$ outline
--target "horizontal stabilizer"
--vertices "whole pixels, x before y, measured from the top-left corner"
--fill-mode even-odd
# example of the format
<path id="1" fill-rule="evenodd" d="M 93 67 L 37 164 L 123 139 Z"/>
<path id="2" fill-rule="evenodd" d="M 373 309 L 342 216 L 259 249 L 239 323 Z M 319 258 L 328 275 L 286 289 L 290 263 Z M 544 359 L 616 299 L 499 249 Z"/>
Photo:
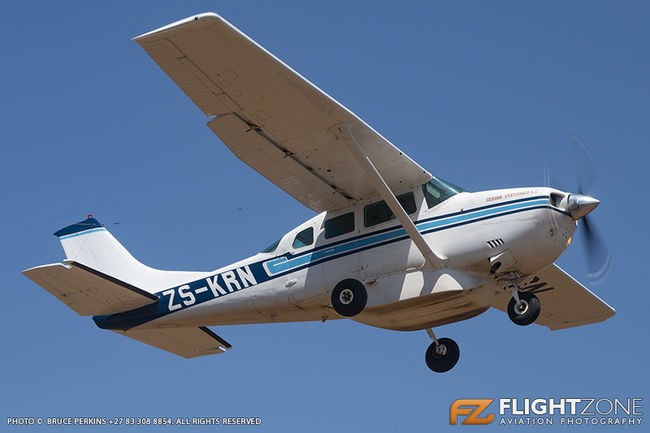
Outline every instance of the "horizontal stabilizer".
<path id="1" fill-rule="evenodd" d="M 524 292 L 534 293 L 539 299 L 541 303 L 541 312 L 535 323 L 547 327 L 552 330 L 562 329 L 601 322 L 615 315 L 615 310 L 559 267 L 554 264 L 538 273 L 536 278 L 531 282 L 520 288 Z M 501 292 L 495 299 L 493 307 L 506 312 L 511 296 L 509 292 Z"/>
<path id="2" fill-rule="evenodd" d="M 127 311 L 147 305 L 157 301 L 158 297 L 129 284 L 111 277 L 91 268 L 73 261 L 66 261 L 66 264 L 60 263 L 39 266 L 23 271 L 23 274 L 52 294 L 74 311 L 83 316 L 96 315 L 107 315 Z"/>
<path id="3" fill-rule="evenodd" d="M 158 348 L 186 358 L 192 358 L 202 356 L 223 353 L 233 347 L 209 329 L 205 327 L 200 327 L 192 328 L 186 327 L 183 328 L 132 329 L 124 331 L 116 330 L 114 332 Z"/>

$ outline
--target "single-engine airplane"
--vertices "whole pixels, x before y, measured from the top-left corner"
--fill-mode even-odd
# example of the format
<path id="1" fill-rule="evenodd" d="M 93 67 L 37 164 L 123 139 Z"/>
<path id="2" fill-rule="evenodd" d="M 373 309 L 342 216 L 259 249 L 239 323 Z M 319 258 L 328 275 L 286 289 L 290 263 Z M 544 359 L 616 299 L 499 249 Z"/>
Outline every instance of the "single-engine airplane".
<path id="1" fill-rule="evenodd" d="M 82 316 L 92 316 L 98 326 L 187 358 L 223 353 L 232 347 L 207 326 L 303 321 L 322 321 L 347 318 L 376 327 L 403 331 L 426 330 L 433 341 L 424 354 L 427 366 L 435 372 L 448 371 L 458 362 L 460 351 L 453 339 L 435 337 L 432 327 L 472 318 L 492 307 L 506 312 L 515 325 L 543 324 L 552 330 L 597 323 L 613 316 L 616 311 L 553 263 L 570 244 L 579 222 L 600 203 L 586 194 L 564 192 L 547 186 L 470 192 L 432 175 L 355 115 L 219 16 L 208 12 L 175 22 L 134 39 L 209 118 L 207 125 L 237 157 L 317 214 L 256 255 L 210 272 L 169 271 L 154 269 L 139 262 L 93 216 L 55 232 L 67 256 L 63 262 L 26 269 L 23 273 Z"/>

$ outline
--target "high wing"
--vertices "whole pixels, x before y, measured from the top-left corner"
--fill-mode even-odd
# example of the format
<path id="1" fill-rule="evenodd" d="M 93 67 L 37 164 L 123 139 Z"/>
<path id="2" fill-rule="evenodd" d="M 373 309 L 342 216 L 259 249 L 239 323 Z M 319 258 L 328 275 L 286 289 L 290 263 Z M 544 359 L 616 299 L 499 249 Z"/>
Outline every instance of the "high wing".
<path id="1" fill-rule="evenodd" d="M 539 299 L 541 303 L 541 312 L 535 323 L 547 327 L 552 330 L 562 329 L 601 322 L 615 315 L 615 310 L 610 306 L 564 271 L 554 264 L 539 273 L 531 282 L 521 288 L 522 291 L 534 293 Z M 503 311 L 507 311 L 507 306 L 511 296 L 505 291 L 496 296 L 493 307 Z"/>
<path id="2" fill-rule="evenodd" d="M 398 192 L 429 180 L 431 175 L 358 117 L 216 14 L 207 13 L 185 19 L 134 38 L 207 116 L 214 116 L 207 124 L 237 157 L 305 205 L 318 212 L 337 209 L 351 204 L 355 201 L 377 196 L 377 191 L 335 132 L 345 125 L 352 130 L 356 139 L 390 189 Z"/>

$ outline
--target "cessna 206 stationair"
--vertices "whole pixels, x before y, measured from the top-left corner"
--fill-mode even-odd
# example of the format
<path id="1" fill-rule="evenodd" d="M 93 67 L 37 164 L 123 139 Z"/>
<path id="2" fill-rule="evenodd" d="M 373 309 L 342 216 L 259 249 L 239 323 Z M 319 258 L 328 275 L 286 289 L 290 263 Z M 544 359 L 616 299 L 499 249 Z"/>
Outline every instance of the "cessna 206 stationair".
<path id="1" fill-rule="evenodd" d="M 471 193 L 430 174 L 371 127 L 215 13 L 206 13 L 182 20 L 134 38 L 157 63 L 209 118 L 208 126 L 236 156 L 318 215 L 295 228 L 263 251 L 247 259 L 210 272 L 159 271 L 138 262 L 93 216 L 56 232 L 67 257 L 63 262 L 28 269 L 23 273 L 81 315 L 91 315 L 98 326 L 187 358 L 228 351 L 232 346 L 206 326 L 302 321 L 319 321 L 347 318 L 376 327 L 402 331 L 426 330 L 433 341 L 424 356 L 429 369 L 439 372 L 450 370 L 459 359 L 459 346 L 450 338 L 436 338 L 432 327 L 472 318 L 492 307 L 505 311 L 516 325 L 541 324 L 553 330 L 600 322 L 616 314 L 612 308 L 553 263 L 571 243 L 578 221 L 600 203 L 587 195 L 569 193 L 546 187 L 516 188 Z"/>

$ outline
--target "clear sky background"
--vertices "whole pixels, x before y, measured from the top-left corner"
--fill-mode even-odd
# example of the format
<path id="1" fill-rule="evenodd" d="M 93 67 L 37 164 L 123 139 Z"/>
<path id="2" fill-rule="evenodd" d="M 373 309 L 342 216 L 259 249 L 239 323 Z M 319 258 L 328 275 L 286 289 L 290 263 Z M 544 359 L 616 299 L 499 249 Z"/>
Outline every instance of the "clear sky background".
<path id="1" fill-rule="evenodd" d="M 81 2 L 2 2 L 0 90 L 0 220 L 4 229 L 0 265 L 2 280 L 0 374 L 0 424 L 4 430 L 7 416 L 258 416 L 264 425 L 250 430 L 267 432 L 328 431 L 416 432 L 471 429 L 447 424 L 449 406 L 456 398 L 543 397 L 644 397 L 644 413 L 648 412 L 649 357 L 648 212 L 650 113 L 650 8 L 647 2 L 363 2 L 207 2 Z M 207 119 L 131 38 L 179 19 L 204 11 L 214 10 L 360 116 L 429 171 L 471 190 L 544 185 L 543 170 L 546 165 L 568 190 L 576 188 L 569 132 L 576 129 L 588 140 L 598 159 L 600 170 L 594 193 L 603 203 L 592 215 L 615 256 L 608 279 L 591 289 L 617 309 L 617 316 L 601 324 L 553 332 L 540 326 L 516 327 L 503 312 L 491 310 L 474 319 L 436 329 L 438 335 L 455 338 L 462 350 L 459 364 L 446 375 L 428 371 L 423 354 L 430 340 L 424 331 L 406 333 L 372 328 L 348 320 L 314 323 L 222 327 L 214 329 L 235 347 L 225 355 L 186 360 L 98 328 L 20 274 L 23 269 L 65 258 L 53 232 L 92 213 L 142 262 L 162 269 L 211 270 L 253 254 L 314 214 L 237 159 L 205 125 Z M 558 260 L 561 266 L 584 283 L 586 270 L 580 229 L 571 248 Z M 10 431 L 38 431 L 24 426 Z M 497 424 L 480 430 L 497 431 Z"/>

